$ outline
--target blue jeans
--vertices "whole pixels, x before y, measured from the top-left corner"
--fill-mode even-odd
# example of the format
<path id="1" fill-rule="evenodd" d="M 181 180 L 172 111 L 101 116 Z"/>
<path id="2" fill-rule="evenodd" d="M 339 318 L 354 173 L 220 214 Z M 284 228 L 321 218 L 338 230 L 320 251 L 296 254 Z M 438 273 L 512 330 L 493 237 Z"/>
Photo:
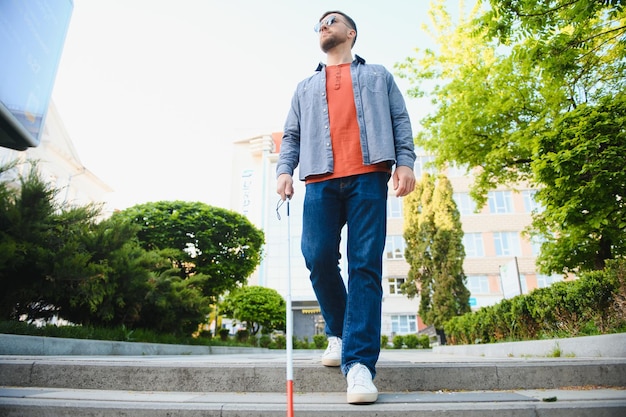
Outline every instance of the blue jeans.
<path id="1" fill-rule="evenodd" d="M 366 174 L 307 184 L 303 212 L 303 228 L 301 246 L 306 265 L 310 272 L 310 278 L 325 321 L 327 335 L 342 338 L 343 346 L 341 368 L 344 376 L 352 365 L 360 363 L 368 367 L 373 377 L 380 352 L 382 288 L 382 259 L 386 235 L 386 210 L 388 173 L 375 172 Z M 348 289 L 344 284 L 339 268 L 341 231 L 347 223 Z"/>

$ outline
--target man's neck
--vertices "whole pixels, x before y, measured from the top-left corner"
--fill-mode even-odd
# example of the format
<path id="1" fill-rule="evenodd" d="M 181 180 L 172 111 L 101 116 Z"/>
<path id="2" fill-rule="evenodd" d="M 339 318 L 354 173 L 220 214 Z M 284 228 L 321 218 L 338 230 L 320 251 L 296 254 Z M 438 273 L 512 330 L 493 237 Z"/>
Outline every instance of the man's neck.
<path id="1" fill-rule="evenodd" d="M 327 52 L 327 65 L 338 65 L 347 63 L 351 63 L 353 60 L 351 50 L 338 50 L 335 48 Z"/>

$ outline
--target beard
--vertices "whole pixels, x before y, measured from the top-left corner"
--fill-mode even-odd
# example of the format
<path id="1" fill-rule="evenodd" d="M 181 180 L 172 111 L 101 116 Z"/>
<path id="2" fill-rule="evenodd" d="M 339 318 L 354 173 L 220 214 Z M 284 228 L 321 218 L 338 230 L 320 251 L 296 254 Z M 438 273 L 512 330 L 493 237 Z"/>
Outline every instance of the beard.
<path id="1" fill-rule="evenodd" d="M 332 35 L 331 35 L 324 38 L 320 41 L 320 47 L 323 52 L 326 53 L 341 43 L 341 42 L 336 36 Z"/>

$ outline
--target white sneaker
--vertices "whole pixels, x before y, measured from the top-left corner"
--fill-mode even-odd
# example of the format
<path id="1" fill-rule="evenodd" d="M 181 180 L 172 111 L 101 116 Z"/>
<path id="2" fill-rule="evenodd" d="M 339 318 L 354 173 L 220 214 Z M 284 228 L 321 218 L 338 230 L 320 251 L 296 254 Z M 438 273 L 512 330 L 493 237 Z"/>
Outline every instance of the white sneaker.
<path id="1" fill-rule="evenodd" d="M 330 367 L 337 367 L 341 365 L 342 343 L 342 338 L 332 336 L 328 338 L 328 345 L 325 351 L 322 356 L 322 365 Z"/>
<path id="2" fill-rule="evenodd" d="M 347 402 L 350 404 L 361 404 L 372 403 L 376 401 L 378 397 L 378 391 L 372 381 L 372 375 L 367 367 L 359 363 L 357 363 L 351 367 L 347 375 L 348 388 L 347 391 Z"/>

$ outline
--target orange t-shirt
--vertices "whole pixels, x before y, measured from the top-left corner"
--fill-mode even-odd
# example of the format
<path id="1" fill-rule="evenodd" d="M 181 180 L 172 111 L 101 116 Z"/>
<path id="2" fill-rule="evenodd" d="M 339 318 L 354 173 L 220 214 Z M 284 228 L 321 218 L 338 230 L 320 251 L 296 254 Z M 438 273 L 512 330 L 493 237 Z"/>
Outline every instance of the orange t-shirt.
<path id="1" fill-rule="evenodd" d="M 307 177 L 306 182 L 308 183 L 372 172 L 390 172 L 386 162 L 370 165 L 364 165 L 360 140 L 360 131 L 357 119 L 350 68 L 350 63 L 326 67 L 326 91 L 330 124 L 330 133 L 332 145 L 334 165 L 332 173 Z"/>

